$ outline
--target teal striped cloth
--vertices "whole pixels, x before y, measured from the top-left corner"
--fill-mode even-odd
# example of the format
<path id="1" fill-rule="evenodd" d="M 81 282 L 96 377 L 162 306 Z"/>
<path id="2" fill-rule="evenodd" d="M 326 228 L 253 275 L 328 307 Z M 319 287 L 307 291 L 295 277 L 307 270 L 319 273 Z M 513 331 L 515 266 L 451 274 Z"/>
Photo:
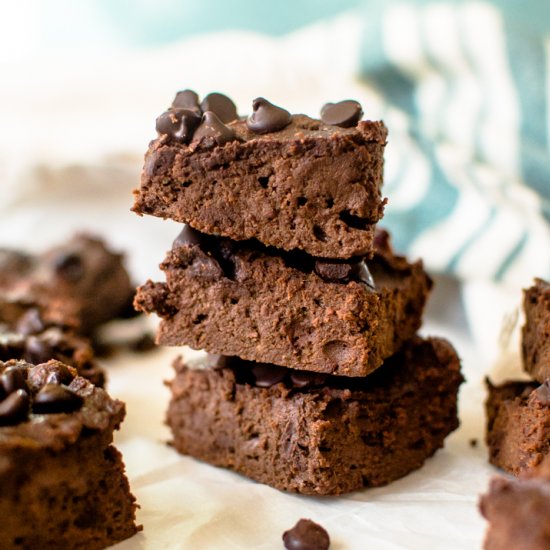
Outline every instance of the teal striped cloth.
<path id="1" fill-rule="evenodd" d="M 465 277 L 480 277 L 525 284 L 535 275 L 549 277 L 550 271 L 550 2 L 435 2 L 367 2 L 361 14 L 365 22 L 361 59 L 361 77 L 384 98 L 390 135 L 393 121 L 408 138 L 393 153 L 396 159 L 390 173 L 386 173 L 385 192 L 390 198 L 385 221 L 393 230 L 396 242 L 401 249 L 430 256 L 431 267 Z"/>

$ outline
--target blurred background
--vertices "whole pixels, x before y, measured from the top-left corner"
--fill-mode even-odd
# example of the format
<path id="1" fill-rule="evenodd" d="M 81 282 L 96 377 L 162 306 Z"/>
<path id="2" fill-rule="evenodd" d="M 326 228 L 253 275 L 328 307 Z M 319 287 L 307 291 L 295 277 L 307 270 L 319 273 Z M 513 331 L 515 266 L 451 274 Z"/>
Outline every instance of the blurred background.
<path id="1" fill-rule="evenodd" d="M 391 230 L 396 248 L 412 256 L 423 258 L 429 271 L 453 282 L 441 307 L 453 308 L 457 299 L 464 304 L 470 330 L 482 340 L 496 335 L 503 312 L 520 302 L 520 289 L 529 285 L 535 276 L 550 278 L 550 5 L 547 1 L 355 0 L 303 0 L 267 2 L 248 0 L 80 0 L 24 0 L 4 3 L 0 29 L 0 191 L 0 245 L 21 245 L 34 250 L 66 238 L 73 229 L 92 228 L 126 251 L 137 281 L 153 274 L 178 229 L 170 222 L 139 218 L 129 212 L 147 144 L 155 135 L 154 120 L 170 103 L 177 90 L 192 87 L 202 96 L 216 90 L 233 97 L 242 115 L 250 113 L 252 99 L 261 95 L 293 112 L 317 116 L 324 102 L 352 98 L 361 101 L 366 118 L 383 118 L 389 128 L 384 191 L 389 200 L 383 224 Z"/>

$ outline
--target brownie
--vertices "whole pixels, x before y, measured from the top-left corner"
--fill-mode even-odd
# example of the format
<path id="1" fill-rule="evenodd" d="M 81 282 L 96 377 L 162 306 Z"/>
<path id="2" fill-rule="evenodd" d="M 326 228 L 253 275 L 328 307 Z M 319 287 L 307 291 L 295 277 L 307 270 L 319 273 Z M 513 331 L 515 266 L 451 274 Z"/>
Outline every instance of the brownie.
<path id="1" fill-rule="evenodd" d="M 122 255 L 110 251 L 102 240 L 85 234 L 77 234 L 65 243 L 34 256 L 7 249 L 0 250 L 0 322 L 13 325 L 30 308 L 37 308 L 45 321 L 66 326 L 70 325 L 79 333 L 87 335 L 100 325 L 114 318 L 130 314 L 134 291 L 124 266 Z"/>
<path id="2" fill-rule="evenodd" d="M 548 550 L 550 546 L 550 457 L 548 457 L 533 471 L 523 475 L 517 481 L 501 477 L 492 479 L 488 493 L 482 496 L 480 502 L 480 510 L 483 516 L 488 520 L 489 524 L 484 543 L 484 550 Z"/>
<path id="3" fill-rule="evenodd" d="M 486 403 L 487 421 L 486 441 L 488 446 L 490 462 L 500 468 L 515 475 L 528 471 L 537 466 L 550 451 L 550 388 L 547 382 L 541 385 L 535 382 L 509 382 L 496 387 L 487 381 L 488 391 L 488 398 Z"/>
<path id="4" fill-rule="evenodd" d="M 141 529 L 135 522 L 136 502 L 130 491 L 121 456 L 112 443 L 114 430 L 118 428 L 125 415 L 124 403 L 109 397 L 105 391 L 79 376 L 74 369 L 58 361 L 52 361 L 34 366 L 22 361 L 0 363 L 0 504 L 2 524 L 0 531 L 0 548 L 42 549 L 100 549 L 130 537 Z"/>
<path id="5" fill-rule="evenodd" d="M 541 383 L 550 378 L 550 284 L 540 279 L 535 279 L 535 284 L 524 291 L 524 298 L 525 324 L 522 329 L 522 347 L 524 368 L 530 375 Z"/>
<path id="6" fill-rule="evenodd" d="M 392 252 L 386 232 L 378 232 L 376 253 L 367 268 L 364 259 L 335 262 L 320 260 L 302 253 L 286 253 L 251 242 L 237 242 L 206 236 L 188 228 L 176 240 L 161 267 L 166 275 L 166 283 L 148 282 L 137 290 L 135 305 L 138 310 L 157 313 L 162 319 L 157 336 L 157 343 L 170 346 L 187 345 L 197 349 L 300 369 L 350 376 L 364 376 L 379 367 L 385 359 L 397 351 L 405 341 L 413 336 L 421 323 L 421 315 L 431 284 L 419 261 L 413 264 Z"/>
<path id="7" fill-rule="evenodd" d="M 192 123 L 185 129 L 180 125 L 193 119 L 174 107 L 157 120 L 158 138 L 152 141 L 146 154 L 140 189 L 135 191 L 134 211 L 140 215 L 148 214 L 187 223 L 200 231 L 240 240 L 254 238 L 265 244 L 286 250 L 299 249 L 319 257 L 342 258 L 370 254 L 372 250 L 375 224 L 382 218 L 385 202 L 382 198 L 383 154 L 387 136 L 386 126 L 380 121 L 359 121 L 361 110 L 342 124 L 342 117 L 323 117 L 326 122 L 303 115 L 291 115 L 260 98 L 253 103 L 256 124 L 238 116 L 224 124 L 215 121 L 217 131 L 205 137 L 204 130 L 210 122 L 203 117 L 203 124 L 194 129 Z M 269 116 L 273 113 L 283 119 L 281 124 L 270 124 Z M 174 124 L 161 125 L 170 115 Z"/>
<path id="8" fill-rule="evenodd" d="M 418 468 L 443 445 L 445 437 L 458 427 L 457 410 L 457 392 L 462 379 L 459 360 L 452 346 L 446 340 L 413 338 L 378 370 L 368 377 L 356 378 L 325 375 L 222 357 L 206 368 L 189 368 L 178 358 L 174 364 L 176 375 L 170 385 L 172 396 L 167 415 L 175 449 L 214 465 L 229 468 L 278 489 L 312 495 L 335 495 L 367 487 L 382 486 Z"/>
<path id="9" fill-rule="evenodd" d="M 106 379 L 105 371 L 96 362 L 92 348 L 88 340 L 71 332 L 59 326 L 48 326 L 40 317 L 37 309 L 29 309 L 24 315 L 14 330 L 0 323 L 0 361 L 7 361 L 11 359 L 20 359 L 33 363 L 42 363 L 51 359 L 55 359 L 74 367 L 79 375 L 89 380 L 96 386 L 103 387 Z"/>

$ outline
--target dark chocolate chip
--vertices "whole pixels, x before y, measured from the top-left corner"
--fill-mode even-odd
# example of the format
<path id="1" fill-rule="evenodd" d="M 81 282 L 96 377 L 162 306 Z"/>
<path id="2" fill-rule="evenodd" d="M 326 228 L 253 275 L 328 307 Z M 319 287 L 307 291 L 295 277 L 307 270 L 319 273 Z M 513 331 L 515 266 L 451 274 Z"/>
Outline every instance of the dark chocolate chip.
<path id="1" fill-rule="evenodd" d="M 356 126 L 363 115 L 362 107 L 357 101 L 351 100 L 347 100 L 337 103 L 326 103 L 321 110 L 321 120 L 326 124 L 347 128 Z"/>
<path id="2" fill-rule="evenodd" d="M 542 384 L 535 390 L 538 401 L 542 404 L 546 405 L 550 405 L 550 380 L 547 380 Z"/>
<path id="3" fill-rule="evenodd" d="M 317 373 L 305 371 L 292 371 L 290 375 L 290 380 L 292 384 L 296 388 L 305 388 L 322 386 L 326 383 L 327 375 L 321 373 Z"/>
<path id="4" fill-rule="evenodd" d="M 30 363 L 35 364 L 46 363 L 48 360 L 56 358 L 55 352 L 52 346 L 47 341 L 35 336 L 29 336 L 26 341 L 24 359 Z"/>
<path id="5" fill-rule="evenodd" d="M 300 519 L 293 528 L 285 532 L 282 537 L 286 550 L 328 550 L 330 543 L 330 539 L 328 533 L 323 527 L 309 519 Z"/>
<path id="6" fill-rule="evenodd" d="M 265 363 L 255 363 L 251 369 L 251 373 L 254 379 L 255 386 L 265 388 L 270 387 L 283 381 L 287 373 L 287 368 Z"/>
<path id="7" fill-rule="evenodd" d="M 156 129 L 159 134 L 166 134 L 171 138 L 179 142 L 187 143 L 191 140 L 194 130 L 199 126 L 201 119 L 198 114 L 188 109 L 175 108 L 167 111 L 160 115 L 156 120 Z"/>
<path id="8" fill-rule="evenodd" d="M 359 260 L 344 262 L 340 262 L 324 260 L 316 260 L 314 269 L 317 274 L 323 279 L 330 282 L 336 282 L 345 283 L 351 281 L 363 282 L 374 289 L 374 282 L 371 274 L 364 260 Z"/>
<path id="9" fill-rule="evenodd" d="M 69 413 L 80 409 L 83 403 L 83 398 L 65 386 L 57 384 L 47 384 L 35 395 L 32 407 L 34 412 L 38 414 Z"/>
<path id="10" fill-rule="evenodd" d="M 208 111 L 203 114 L 201 122 L 194 134 L 192 142 L 194 144 L 202 143 L 206 147 L 213 147 L 216 145 L 220 146 L 236 139 L 235 132 L 229 127 L 225 125 L 215 113 L 211 111 Z"/>
<path id="11" fill-rule="evenodd" d="M 28 418 L 30 401 L 28 393 L 22 389 L 18 389 L 1 402 L 0 403 L 0 426 L 14 425 L 24 421 Z"/>
<path id="12" fill-rule="evenodd" d="M 185 224 L 180 232 L 173 242 L 173 247 L 182 246 L 191 246 L 198 245 L 200 246 L 206 244 L 209 240 L 208 236 L 194 229 L 189 225 Z"/>
<path id="13" fill-rule="evenodd" d="M 175 109 L 185 109 L 189 110 L 193 112 L 199 116 L 201 116 L 202 112 L 199 103 L 199 98 L 197 93 L 191 90 L 187 89 L 188 90 L 179 91 L 176 95 L 172 103 L 172 107 Z"/>
<path id="14" fill-rule="evenodd" d="M 70 282 L 78 282 L 84 274 L 84 267 L 81 256 L 73 252 L 62 252 L 54 258 L 54 270 L 58 276 Z"/>
<path id="15" fill-rule="evenodd" d="M 28 389 L 26 379 L 27 369 L 18 367 L 8 367 L 0 376 L 0 382 L 6 394 L 10 394 L 20 389 L 26 390 Z"/>
<path id="16" fill-rule="evenodd" d="M 200 105 L 202 112 L 213 111 L 223 123 L 228 123 L 238 119 L 238 115 L 236 107 L 233 101 L 228 97 L 220 93 L 209 93 L 203 100 Z"/>
<path id="17" fill-rule="evenodd" d="M 24 313 L 18 321 L 16 328 L 17 332 L 25 335 L 36 334 L 41 332 L 45 330 L 46 326 L 41 317 L 39 310 L 35 308 L 31 308 Z"/>
<path id="18" fill-rule="evenodd" d="M 281 130 L 291 123 L 291 116 L 289 112 L 272 104 L 265 99 L 260 97 L 253 100 L 253 112 L 248 118 L 246 123 L 248 128 L 255 133 L 262 134 Z"/>

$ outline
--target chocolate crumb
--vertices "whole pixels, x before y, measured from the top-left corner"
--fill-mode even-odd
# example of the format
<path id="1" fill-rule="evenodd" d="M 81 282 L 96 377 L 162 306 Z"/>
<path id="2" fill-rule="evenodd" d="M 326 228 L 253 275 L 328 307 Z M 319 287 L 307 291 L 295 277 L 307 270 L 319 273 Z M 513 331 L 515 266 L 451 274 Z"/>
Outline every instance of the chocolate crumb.
<path id="1" fill-rule="evenodd" d="M 300 519 L 292 529 L 285 531 L 282 537 L 286 550 L 327 550 L 330 545 L 330 539 L 328 533 L 323 527 L 309 519 Z"/>
<path id="2" fill-rule="evenodd" d="M 475 448 L 478 446 L 478 439 L 476 438 L 471 438 L 469 441 L 469 443 L 470 447 Z"/>

